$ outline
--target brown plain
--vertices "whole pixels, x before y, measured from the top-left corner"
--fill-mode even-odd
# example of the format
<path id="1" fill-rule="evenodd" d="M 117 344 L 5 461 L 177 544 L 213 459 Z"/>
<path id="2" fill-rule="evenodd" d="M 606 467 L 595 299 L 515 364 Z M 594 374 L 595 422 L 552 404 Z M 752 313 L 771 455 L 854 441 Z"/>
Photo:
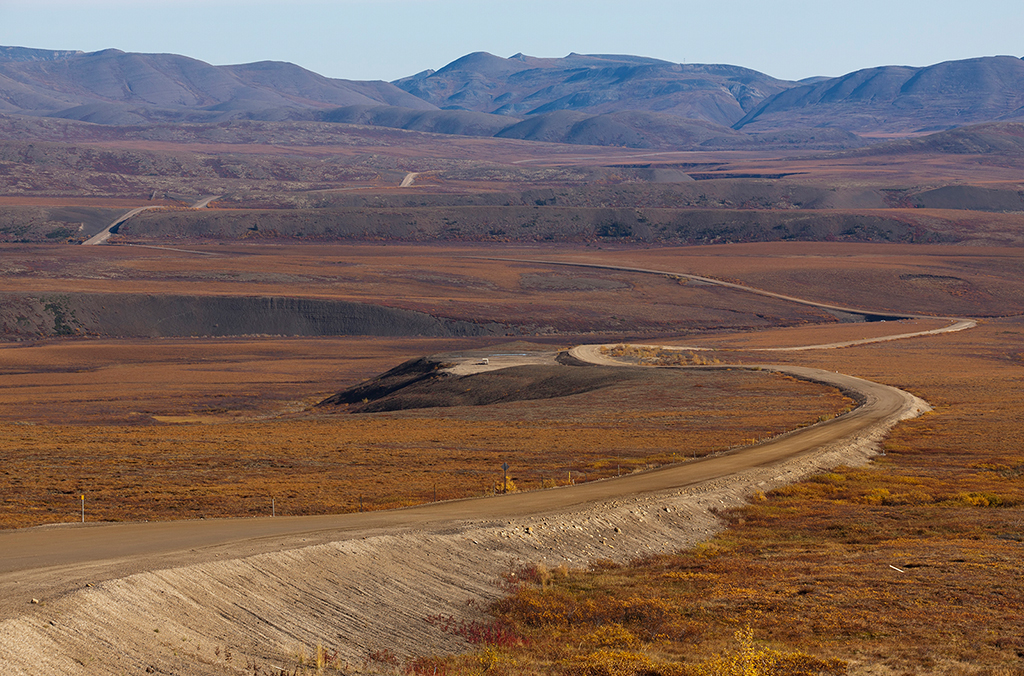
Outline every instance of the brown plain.
<path id="1" fill-rule="evenodd" d="M 868 468 L 840 469 L 766 495 L 743 510 L 722 514 L 732 528 L 694 551 L 571 572 L 495 611 L 533 642 L 504 650 L 497 673 L 545 673 L 604 654 L 637 651 L 644 628 L 624 616 L 558 624 L 558 608 L 604 600 L 652 599 L 684 622 L 686 631 L 642 642 L 644 654 L 663 671 L 730 649 L 735 630 L 746 625 L 771 646 L 842 660 L 854 674 L 1019 674 L 1024 647 L 1024 582 L 1021 575 L 1024 456 L 1019 422 L 1024 416 L 1024 249 L 790 242 L 667 249 L 594 243 L 569 246 L 213 243 L 184 240 L 169 244 L 178 249 L 0 245 L 0 278 L 5 293 L 153 294 L 294 296 L 375 302 L 457 319 L 506 322 L 531 335 L 469 339 L 281 338 L 30 339 L 0 345 L 0 527 L 74 522 L 84 492 L 89 519 L 130 520 L 266 515 L 272 498 L 282 514 L 327 514 L 434 500 L 492 490 L 501 465 L 514 450 L 513 475 L 524 488 L 604 477 L 744 442 L 834 414 L 847 404 L 835 391 L 759 374 L 731 372 L 661 379 L 564 398 L 473 408 L 330 416 L 308 409 L 318 399 L 418 355 L 486 348 L 517 338 L 561 347 L 584 342 L 659 342 L 719 348 L 722 361 L 793 363 L 847 373 L 908 390 L 932 403 L 935 412 L 899 426 Z M 302 159 L 384 157 L 367 190 L 393 195 L 521 190 L 567 180 L 561 170 L 631 164 L 715 164 L 725 174 L 794 174 L 779 182 L 845 188 L 963 183 L 984 187 L 1019 187 L 1020 158 L 930 154 L 820 158 L 762 153 L 658 153 L 421 135 L 371 129 L 342 145 L 168 144 L 140 140 L 91 144 L 125 153 L 239 155 L 255 166 Z M 21 192 L 0 198 L 3 206 L 78 206 L 125 209 L 142 204 L 155 188 L 207 194 L 220 188 L 249 190 L 251 207 L 282 198 L 275 180 L 211 184 L 209 178 L 82 175 L 63 193 L 60 171 L 28 166 Z M 553 263 L 631 267 L 708 276 L 802 298 L 869 311 L 982 318 L 978 328 L 958 333 L 821 351 L 758 353 L 759 348 L 861 339 L 934 328 L 944 319 L 845 325 L 818 309 L 660 275 Z M 912 223 L 931 223 L 990 242 L 1020 243 L 1021 214 L 927 209 L 877 209 Z M 442 662 L 451 672 L 481 665 L 487 650 Z M 465 175 L 445 174 L 453 154 L 476 165 Z M 349 189 L 351 182 L 289 185 L 297 191 Z M 414 188 L 395 188 L 406 171 L 423 171 Z"/>
<path id="2" fill-rule="evenodd" d="M 2 524 L 20 526 L 75 520 L 79 494 L 87 493 L 90 519 L 125 520 L 266 514 L 273 498 L 282 514 L 332 513 L 412 504 L 437 499 L 478 495 L 493 489 L 497 468 L 508 459 L 521 487 L 562 484 L 572 471 L 578 480 L 612 476 L 768 436 L 841 410 L 847 403 L 836 392 L 804 383 L 738 374 L 689 376 L 684 387 L 659 379 L 573 397 L 478 408 L 429 409 L 392 414 L 327 416 L 309 413 L 310 406 L 330 394 L 421 354 L 483 348 L 508 339 L 265 338 L 258 339 L 48 340 L 10 344 L 0 350 L 0 413 L 8 438 Z M 118 294 L 128 285 L 133 292 L 218 293 L 324 296 L 371 301 L 459 316 L 521 317 L 572 328 L 608 322 L 611 340 L 630 335 L 612 327 L 657 323 L 662 332 L 696 320 L 703 326 L 715 321 L 713 306 L 730 307 L 745 328 L 795 321 L 823 321 L 821 314 L 778 302 L 778 319 L 758 319 L 759 298 L 692 287 L 659 276 L 596 271 L 572 272 L 535 264 L 499 263 L 466 256 L 494 251 L 365 246 L 361 247 L 280 248 L 212 247 L 217 258 L 141 248 L 73 248 L 62 261 L 51 248 L 26 248 L 20 264 L 29 271 L 6 275 L 11 289 L 57 292 L 72 278 L 81 290 Z M 557 346 L 579 341 L 559 335 L 532 337 Z M 636 403 L 627 411 L 611 403 L 624 397 Z M 553 289 L 538 288 L 536 279 L 558 282 Z M 453 252 L 459 255 L 457 272 L 452 271 Z M 68 277 L 52 276 L 63 265 Z"/>
<path id="3" fill-rule="evenodd" d="M 3 347 L 4 488 L 7 526 L 74 520 L 80 492 L 88 493 L 89 519 L 188 518 L 219 514 L 266 514 L 273 495 L 287 514 L 355 510 L 361 494 L 368 508 L 432 500 L 433 483 L 443 476 L 441 498 L 480 493 L 492 484 L 510 448 L 523 449 L 531 469 L 521 474 L 527 487 L 560 479 L 570 468 L 591 478 L 671 459 L 680 449 L 705 451 L 780 430 L 836 410 L 842 401 L 812 386 L 759 382 L 736 373 L 717 376 L 684 396 L 672 387 L 652 398 L 608 391 L 560 401 L 531 402 L 472 410 L 430 410 L 368 416 L 288 417 L 318 397 L 418 354 L 486 346 L 477 341 L 264 338 L 255 340 L 53 340 Z M 840 470 L 832 478 L 783 490 L 732 518 L 737 528 L 699 553 L 624 569 L 615 585 L 651 586 L 659 577 L 648 566 L 701 566 L 716 584 L 670 591 L 681 612 L 699 610 L 700 641 L 656 646 L 662 655 L 702 655 L 721 649 L 736 624 L 750 624 L 757 634 L 783 645 L 858 663 L 953 673 L 963 664 L 1000 669 L 1016 660 L 1009 637 L 1022 635 L 1018 540 L 1021 489 L 1019 435 L 1022 333 L 1019 319 L 1010 315 L 957 334 L 819 352 L 773 353 L 770 360 L 819 366 L 902 387 L 932 402 L 936 412 L 901 427 L 872 469 Z M 1020 315 L 1022 258 L 1017 250 L 790 244 L 711 247 L 699 250 L 591 252 L 519 251 L 518 255 L 705 274 L 839 304 L 910 312 L 923 306 L 948 314 Z M 262 275 L 332 268 L 338 261 L 365 264 L 351 286 L 330 287 L 333 293 L 389 298 L 364 285 L 385 274 L 396 282 L 396 301 L 428 307 L 484 306 L 490 300 L 522 313 L 554 317 L 581 298 L 608 312 L 619 312 L 647 288 L 656 288 L 665 304 L 694 302 L 692 294 L 725 293 L 653 276 L 460 259 L 459 284 L 433 288 L 425 279 L 452 265 L 451 249 L 387 247 L 326 250 L 319 261 L 310 250 L 230 252 L 217 263 L 225 276 L 260 271 Z M 91 279 L 93 269 L 116 270 L 144 290 L 237 291 L 252 280 L 196 280 L 211 273 L 210 259 L 173 252 L 112 248 L 99 253 L 71 251 L 77 276 L 92 288 L 112 291 L 124 283 Z M 523 274 L 599 275 L 625 281 L 621 289 L 573 292 L 512 289 Z M 781 329 L 780 344 L 878 336 L 880 323 Z M 46 248 L 24 256 L 35 272 L 7 276 L 22 288 L 57 289 L 67 281 L 49 277 Z M 738 350 L 765 346 L 765 332 L 711 336 L 705 331 L 676 338 Z M 249 292 L 296 293 L 300 282 L 260 279 Z M 729 291 L 729 303 L 761 302 Z M 719 429 L 699 445 L 690 434 Z M 812 598 L 783 590 L 813 588 Z M 103 383 L 123 382 L 123 395 Z M 890 573 L 889 562 L 913 576 Z M 701 415 L 700 426 L 678 425 Z"/>

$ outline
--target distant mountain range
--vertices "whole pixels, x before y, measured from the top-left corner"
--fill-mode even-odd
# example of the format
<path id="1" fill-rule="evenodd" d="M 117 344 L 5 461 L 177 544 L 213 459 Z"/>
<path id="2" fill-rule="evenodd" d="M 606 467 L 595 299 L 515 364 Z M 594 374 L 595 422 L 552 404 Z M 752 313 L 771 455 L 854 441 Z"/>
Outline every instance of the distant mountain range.
<path id="1" fill-rule="evenodd" d="M 1008 56 L 984 57 L 918 68 L 890 66 L 861 70 L 838 78 L 815 78 L 801 82 L 780 80 L 746 68 L 724 65 L 677 64 L 643 57 L 571 54 L 564 58 L 541 59 L 520 54 L 507 59 L 484 53 L 469 54 L 437 71 L 426 71 L 391 83 L 331 79 L 282 61 L 219 67 L 178 55 L 125 53 L 114 49 L 91 53 L 0 46 L 0 114 L 56 117 L 108 125 L 129 126 L 171 122 L 215 122 L 239 119 L 274 121 L 314 121 L 381 126 L 429 132 L 567 143 L 652 148 L 736 148 L 759 147 L 850 148 L 866 145 L 870 136 L 905 136 L 994 121 L 1024 120 L 1024 59 Z"/>
<path id="2" fill-rule="evenodd" d="M 6 47 L 0 49 L 0 112 L 57 117 L 107 124 L 129 125 L 157 121 L 205 122 L 232 119 L 294 119 L 310 111 L 355 105 L 383 105 L 428 109 L 436 107 L 385 82 L 365 82 L 330 79 L 288 63 L 264 62 L 233 66 L 216 66 L 178 55 L 127 53 L 112 49 L 93 53 L 59 52 Z"/>

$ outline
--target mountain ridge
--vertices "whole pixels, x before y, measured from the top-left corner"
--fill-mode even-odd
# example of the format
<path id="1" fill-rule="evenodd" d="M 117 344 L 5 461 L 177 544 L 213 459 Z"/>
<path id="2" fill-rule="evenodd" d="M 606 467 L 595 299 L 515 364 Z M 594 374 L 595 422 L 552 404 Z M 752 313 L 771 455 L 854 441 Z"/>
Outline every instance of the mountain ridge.
<path id="1" fill-rule="evenodd" d="M 745 67 L 719 64 L 680 64 L 642 56 L 574 53 L 558 58 L 535 57 L 521 53 L 505 58 L 485 52 L 468 53 L 437 70 L 429 69 L 393 82 L 332 79 L 287 62 L 269 61 L 219 66 L 181 55 L 132 53 L 114 49 L 89 52 L 0 46 L 0 114 L 59 118 L 116 126 L 175 123 L 214 123 L 235 120 L 272 121 L 310 121 L 367 125 L 446 134 L 638 148 L 687 149 L 773 147 L 847 150 L 872 143 L 871 137 L 911 135 L 1000 121 L 1024 120 L 1024 60 L 1011 56 L 981 57 L 920 67 L 886 66 L 864 69 L 833 78 L 815 77 L 798 82 L 781 80 Z"/>
<path id="2" fill-rule="evenodd" d="M 927 132 L 1024 116 L 1024 59 L 1012 56 L 993 56 L 945 62 L 922 67 L 884 66 L 860 70 L 835 78 L 794 87 L 760 104 L 734 125 L 737 130 L 773 131 L 794 126 L 838 126 L 855 133 L 890 133 L 905 134 Z"/>
<path id="3" fill-rule="evenodd" d="M 392 82 L 398 87 L 443 109 L 460 109 L 496 114 L 527 116 L 565 110 L 602 114 L 632 110 L 673 114 L 729 126 L 740 119 L 760 101 L 797 84 L 776 79 L 748 68 L 714 64 L 676 64 L 646 57 L 572 54 L 563 58 L 539 58 L 518 54 L 508 60 L 485 52 L 476 52 L 460 58 L 434 72 L 427 71 Z"/>
<path id="4" fill-rule="evenodd" d="M 145 120 L 150 109 L 158 120 L 176 115 L 184 119 L 226 120 L 232 116 L 279 117 L 282 110 L 304 110 L 363 104 L 401 105 L 408 108 L 432 109 L 431 105 L 385 82 L 366 82 L 331 79 L 289 63 L 268 61 L 230 66 L 214 66 L 196 59 L 179 55 L 130 53 L 112 49 L 89 53 L 54 53 L 53 58 L 28 58 L 34 54 L 1 47 L 4 58 L 0 58 L 0 108 L 2 112 L 80 119 L 78 110 L 94 115 L 96 110 L 109 110 L 108 116 L 131 114 Z"/>

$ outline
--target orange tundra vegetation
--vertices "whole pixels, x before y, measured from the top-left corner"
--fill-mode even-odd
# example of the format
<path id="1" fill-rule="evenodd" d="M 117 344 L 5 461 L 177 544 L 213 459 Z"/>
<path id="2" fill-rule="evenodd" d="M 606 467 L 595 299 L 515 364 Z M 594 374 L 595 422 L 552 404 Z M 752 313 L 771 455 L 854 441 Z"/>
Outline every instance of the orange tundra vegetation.
<path id="1" fill-rule="evenodd" d="M 925 339 L 815 352 L 773 353 L 773 359 L 838 370 L 908 389 L 931 402 L 935 411 L 898 426 L 875 461 L 863 468 L 840 468 L 755 497 L 749 506 L 721 514 L 731 527 L 695 550 L 636 560 L 624 566 L 598 562 L 588 570 L 528 568 L 512 578 L 520 581 L 511 595 L 490 608 L 494 618 L 523 640 L 500 649 L 504 667 L 495 673 L 563 673 L 597 675 L 682 674 L 894 674 L 1019 675 L 1024 673 L 1024 580 L 1019 565 L 1024 556 L 1024 437 L 1021 432 L 1024 321 L 1018 318 L 990 321 L 975 330 Z M 453 674 L 480 655 L 447 658 Z"/>
<path id="2" fill-rule="evenodd" d="M 324 415 L 230 422 L 135 425 L 0 424 L 5 441 L 0 451 L 0 490 L 6 498 L 0 506 L 0 527 L 19 527 L 78 519 L 79 496 L 85 492 L 89 520 L 130 520 L 269 515 L 273 498 L 278 514 L 320 514 L 395 507 L 489 493 L 502 478 L 501 463 L 510 463 L 514 482 L 523 491 L 573 482 L 605 478 L 720 450 L 814 421 L 823 411 L 831 415 L 849 405 L 848 399 L 831 389 L 775 375 L 740 372 L 651 374 L 652 378 L 568 397 L 480 407 L 432 408 L 389 413 Z M 218 420 L 216 416 L 170 416 L 174 420 Z M 233 370 L 233 360 L 225 355 L 222 367 Z M 632 402 L 627 409 L 618 404 L 624 399 Z"/>
<path id="3" fill-rule="evenodd" d="M 1024 326 L 1018 250 L 782 244 L 663 250 L 558 254 L 563 258 L 715 275 L 774 291 L 873 309 L 985 316 L 979 327 L 965 332 L 830 350 L 759 353 L 758 347 L 825 343 L 887 333 L 880 324 L 714 335 L 701 326 L 672 343 L 730 348 L 702 354 L 726 363 L 793 363 L 838 371 L 903 388 L 931 402 L 935 412 L 898 426 L 870 467 L 841 468 L 754 499 L 749 507 L 720 515 L 733 527 L 696 550 L 585 570 L 527 570 L 526 582 L 491 610 L 502 629 L 468 655 L 414 661 L 420 673 L 559 673 L 603 675 L 694 673 L 1019 675 L 1024 654 L 1024 537 L 1024 445 L 1019 422 L 1024 416 Z M 361 494 L 368 509 L 434 499 L 479 493 L 501 479 L 500 463 L 509 460 L 516 485 L 529 489 L 572 476 L 591 479 L 769 435 L 843 409 L 848 403 L 834 391 L 761 373 L 735 371 L 684 377 L 692 387 L 624 385 L 565 398 L 472 408 L 427 409 L 383 414 L 258 418 L 290 411 L 416 355 L 486 345 L 486 340 L 404 341 L 391 352 L 347 339 L 138 341 L 64 341 L 4 349 L 0 474 L 5 526 L 75 520 L 79 491 L 86 490 L 89 518 L 125 519 L 267 514 L 272 496 L 284 514 L 355 510 Z M 674 289 L 734 307 L 739 296 L 666 278 L 624 276 L 614 290 L 522 293 L 523 275 L 541 274 L 543 265 L 474 272 L 517 298 L 524 316 L 543 306 L 545 319 L 556 317 L 564 307 L 590 304 L 606 316 L 612 294 L 617 307 L 647 307 L 647 296 Z M 10 278 L 32 291 L 53 290 L 45 257 Z M 102 260 L 114 277 L 139 266 L 178 266 L 163 252 L 149 262 Z M 251 283 L 242 267 L 268 261 L 237 255 L 238 275 L 217 292 Z M 483 305 L 487 291 L 467 282 L 455 297 Z M 942 325 L 938 319 L 899 323 L 899 333 Z M 560 267 L 539 279 L 544 284 L 578 279 Z M 801 318 L 789 311 L 762 324 L 797 323 Z M 445 304 L 448 293 L 420 300 L 424 309 Z M 137 278 L 147 294 L 167 286 Z M 100 292 L 119 280 L 94 282 Z M 86 420 L 72 427 L 53 420 Z"/>

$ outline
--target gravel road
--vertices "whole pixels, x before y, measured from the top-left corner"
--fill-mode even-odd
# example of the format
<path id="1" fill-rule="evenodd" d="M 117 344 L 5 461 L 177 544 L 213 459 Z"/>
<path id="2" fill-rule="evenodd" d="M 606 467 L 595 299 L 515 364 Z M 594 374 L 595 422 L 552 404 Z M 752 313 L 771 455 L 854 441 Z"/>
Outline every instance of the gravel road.
<path id="1" fill-rule="evenodd" d="M 334 516 L 68 526 L 0 532 L 0 660 L 12 674 L 86 674 L 141 673 L 148 669 L 207 674 L 239 669 L 250 659 L 285 667 L 284 658 L 322 643 L 335 647 L 349 664 L 358 665 L 371 650 L 387 648 L 402 656 L 465 649 L 462 639 L 440 632 L 424 620 L 437 613 L 472 618 L 466 599 L 496 599 L 495 579 L 520 562 L 581 565 L 598 558 L 620 560 L 692 546 L 722 527 L 710 509 L 736 505 L 755 490 L 767 490 L 835 465 L 864 463 L 893 424 L 927 410 L 927 404 L 904 391 L 841 374 L 798 367 L 766 366 L 761 368 L 834 385 L 862 400 L 862 405 L 844 416 L 744 449 L 626 477 L 549 490 L 435 504 L 403 510 Z M 574 348 L 574 356 L 587 361 L 606 362 L 597 345 Z M 224 662 L 225 650 L 236 656 L 232 663 Z"/>

